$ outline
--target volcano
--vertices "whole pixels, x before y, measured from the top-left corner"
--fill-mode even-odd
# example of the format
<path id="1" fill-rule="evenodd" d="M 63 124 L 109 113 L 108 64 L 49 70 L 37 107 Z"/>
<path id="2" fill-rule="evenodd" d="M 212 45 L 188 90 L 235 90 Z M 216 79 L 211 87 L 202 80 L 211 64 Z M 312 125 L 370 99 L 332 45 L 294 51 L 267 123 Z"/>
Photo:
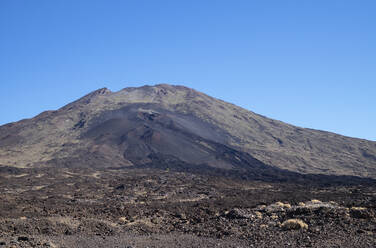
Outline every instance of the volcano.
<path id="1" fill-rule="evenodd" d="M 33 118 L 0 126 L 0 165 L 8 167 L 27 168 L 53 167 L 86 168 L 117 168 L 150 166 L 164 168 L 184 168 L 190 170 L 210 170 L 228 173 L 275 175 L 280 174 L 292 175 L 298 174 L 339 175 L 376 178 L 376 142 L 348 137 L 328 132 L 298 127 L 268 118 L 186 87 L 164 85 L 146 86 L 135 88 L 126 88 L 117 92 L 112 92 L 105 88 L 97 90 L 55 111 L 46 111 Z"/>

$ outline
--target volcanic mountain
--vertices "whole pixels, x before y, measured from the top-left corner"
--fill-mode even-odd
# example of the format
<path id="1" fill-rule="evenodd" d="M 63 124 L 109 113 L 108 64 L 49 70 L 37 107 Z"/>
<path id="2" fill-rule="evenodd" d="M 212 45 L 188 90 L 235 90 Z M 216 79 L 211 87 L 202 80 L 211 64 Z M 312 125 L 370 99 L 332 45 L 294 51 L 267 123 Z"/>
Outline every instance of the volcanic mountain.
<path id="1" fill-rule="evenodd" d="M 342 175 L 376 178 L 376 142 L 347 137 L 328 132 L 302 128 L 271 119 L 183 86 L 158 85 L 135 88 L 126 88 L 117 92 L 112 92 L 105 88 L 97 90 L 55 111 L 46 111 L 31 119 L 27 119 L 0 126 L 0 166 L 27 168 L 52 166 L 61 167 L 70 167 L 119 168 L 135 166 L 155 166 L 163 168 L 178 167 L 213 170 L 268 174 L 294 173 L 305 174 Z"/>

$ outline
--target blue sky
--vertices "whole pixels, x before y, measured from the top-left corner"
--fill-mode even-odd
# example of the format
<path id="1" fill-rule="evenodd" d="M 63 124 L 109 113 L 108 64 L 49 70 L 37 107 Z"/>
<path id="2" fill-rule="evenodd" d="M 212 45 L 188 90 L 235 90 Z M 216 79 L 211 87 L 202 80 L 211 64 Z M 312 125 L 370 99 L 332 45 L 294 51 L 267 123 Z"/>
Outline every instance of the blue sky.
<path id="1" fill-rule="evenodd" d="M 376 14 L 376 1 L 324 0 L 271 1 L 209 0 L 164 1 L 88 0 L 35 0 L 0 0 L 0 124 L 32 117 L 45 110 L 56 109 L 98 88 L 107 87 L 114 91 L 130 86 L 161 83 L 180 84 L 187 86 L 261 114 L 299 126 L 331 131 L 349 136 L 376 140 Z"/>

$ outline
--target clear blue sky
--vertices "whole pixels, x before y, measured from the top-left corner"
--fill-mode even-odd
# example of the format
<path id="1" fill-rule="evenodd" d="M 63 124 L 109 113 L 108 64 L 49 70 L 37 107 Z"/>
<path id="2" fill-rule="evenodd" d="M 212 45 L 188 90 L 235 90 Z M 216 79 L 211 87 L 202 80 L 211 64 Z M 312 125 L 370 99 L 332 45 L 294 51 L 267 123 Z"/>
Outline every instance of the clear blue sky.
<path id="1" fill-rule="evenodd" d="M 376 1 L 358 0 L 298 0 L 294 1 L 244 0 L 198 0 L 147 1 L 107 0 L 0 0 L 0 124 L 31 117 L 45 110 L 56 109 L 98 88 L 107 87 L 114 91 L 130 86 L 161 83 L 182 84 L 267 116 L 300 126 L 331 131 L 350 136 L 376 140 Z"/>

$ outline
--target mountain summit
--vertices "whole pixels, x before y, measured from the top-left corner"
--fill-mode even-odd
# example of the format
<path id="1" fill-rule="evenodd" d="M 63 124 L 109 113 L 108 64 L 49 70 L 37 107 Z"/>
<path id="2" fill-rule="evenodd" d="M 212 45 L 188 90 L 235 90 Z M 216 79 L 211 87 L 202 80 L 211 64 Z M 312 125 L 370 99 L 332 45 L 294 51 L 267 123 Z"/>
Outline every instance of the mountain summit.
<path id="1" fill-rule="evenodd" d="M 171 165 L 211 169 L 230 170 L 281 170 L 302 173 L 334 175 L 346 175 L 376 178 L 376 142 L 347 137 L 328 132 L 302 128 L 268 118 L 186 87 L 162 85 L 126 88 L 117 92 L 112 92 L 105 88 L 97 90 L 55 111 L 46 111 L 31 119 L 27 119 L 14 123 L 7 124 L 0 127 L 0 166 L 21 167 L 61 166 L 68 167 L 119 167 L 157 165 L 167 167 Z"/>

